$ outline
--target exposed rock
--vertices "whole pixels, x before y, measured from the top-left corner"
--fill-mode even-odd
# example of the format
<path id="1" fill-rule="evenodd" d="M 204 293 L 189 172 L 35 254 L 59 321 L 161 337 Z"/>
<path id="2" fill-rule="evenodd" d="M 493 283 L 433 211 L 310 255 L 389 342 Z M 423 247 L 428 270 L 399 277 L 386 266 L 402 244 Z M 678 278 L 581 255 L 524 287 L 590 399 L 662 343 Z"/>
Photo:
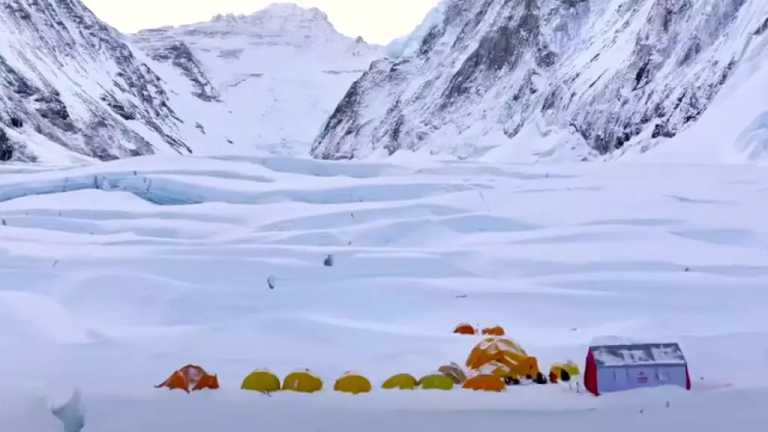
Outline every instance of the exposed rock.
<path id="1" fill-rule="evenodd" d="M 511 153 L 534 159 L 557 157 L 579 160 L 641 148 L 646 149 L 673 138 L 700 118 L 735 71 L 754 37 L 765 33 L 768 3 L 756 0 L 619 0 L 611 2 L 591 0 L 446 0 L 433 12 L 409 43 L 401 56 L 376 62 L 348 91 L 314 143 L 311 153 L 317 158 L 338 159 L 365 157 L 381 151 L 390 154 L 402 150 L 421 150 L 460 157 L 478 157 L 500 147 L 519 147 Z"/>

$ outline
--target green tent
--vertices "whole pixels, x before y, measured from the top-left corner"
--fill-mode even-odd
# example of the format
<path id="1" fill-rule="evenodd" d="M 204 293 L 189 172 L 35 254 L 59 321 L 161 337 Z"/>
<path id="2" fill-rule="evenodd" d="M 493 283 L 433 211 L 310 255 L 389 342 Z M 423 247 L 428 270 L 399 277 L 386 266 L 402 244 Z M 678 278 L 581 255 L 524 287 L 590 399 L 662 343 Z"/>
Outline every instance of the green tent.
<path id="1" fill-rule="evenodd" d="M 255 371 L 246 377 L 243 381 L 241 389 L 251 391 L 255 391 L 265 393 L 269 393 L 279 391 L 281 387 L 280 379 L 275 375 L 267 371 Z"/>
<path id="2" fill-rule="evenodd" d="M 423 377 L 420 381 L 421 388 L 427 390 L 443 390 L 447 391 L 452 390 L 454 386 L 454 382 L 448 377 L 444 375 L 440 374 L 436 374 Z"/>
<path id="3" fill-rule="evenodd" d="M 399 374 L 394 376 L 393 376 L 384 382 L 381 388 L 390 390 L 394 389 L 405 390 L 415 390 L 418 386 L 418 380 L 410 374 Z"/>

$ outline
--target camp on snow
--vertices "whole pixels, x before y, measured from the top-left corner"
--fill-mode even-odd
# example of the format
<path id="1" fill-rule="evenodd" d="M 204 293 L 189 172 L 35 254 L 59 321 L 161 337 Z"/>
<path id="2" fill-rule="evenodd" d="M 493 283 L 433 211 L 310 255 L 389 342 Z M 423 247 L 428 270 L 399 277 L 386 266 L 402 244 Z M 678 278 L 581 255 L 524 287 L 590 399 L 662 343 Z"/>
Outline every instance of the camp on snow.
<path id="1" fill-rule="evenodd" d="M 679 345 L 675 343 L 667 344 L 647 344 L 629 345 L 595 346 L 589 348 L 584 379 L 586 388 L 592 393 L 596 395 L 640 388 L 666 386 L 678 386 L 690 390 L 691 384 L 687 361 Z"/>

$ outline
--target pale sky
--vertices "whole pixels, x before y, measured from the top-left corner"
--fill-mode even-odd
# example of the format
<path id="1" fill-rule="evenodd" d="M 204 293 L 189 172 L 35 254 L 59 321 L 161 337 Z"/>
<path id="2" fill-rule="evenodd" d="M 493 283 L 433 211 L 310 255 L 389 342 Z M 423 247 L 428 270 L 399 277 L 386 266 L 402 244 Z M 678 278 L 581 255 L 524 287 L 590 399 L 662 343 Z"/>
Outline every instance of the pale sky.
<path id="1" fill-rule="evenodd" d="M 83 0 L 100 18 L 124 32 L 134 32 L 141 29 L 206 21 L 217 14 L 226 13 L 248 14 L 263 8 L 276 1 L 264 0 Z M 336 28 L 341 32 L 350 36 L 363 36 L 367 41 L 377 43 L 387 43 L 393 39 L 407 34 L 418 25 L 438 0 L 296 0 L 292 2 L 305 7 L 318 7 L 327 13 Z"/>

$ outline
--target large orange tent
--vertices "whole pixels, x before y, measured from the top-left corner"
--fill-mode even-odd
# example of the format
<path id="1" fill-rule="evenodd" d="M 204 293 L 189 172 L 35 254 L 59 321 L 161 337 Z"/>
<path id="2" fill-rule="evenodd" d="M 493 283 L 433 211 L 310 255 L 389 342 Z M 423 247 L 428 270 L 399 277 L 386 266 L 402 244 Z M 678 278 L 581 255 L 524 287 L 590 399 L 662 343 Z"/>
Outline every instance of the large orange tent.
<path id="1" fill-rule="evenodd" d="M 192 391 L 211 390 L 216 390 L 220 388 L 217 376 L 209 374 L 200 366 L 192 365 L 188 365 L 176 371 L 163 383 L 155 387 L 158 388 L 167 388 L 170 390 L 182 390 L 188 393 Z"/>
<path id="2" fill-rule="evenodd" d="M 528 355 L 519 345 L 510 339 L 498 338 L 488 338 L 479 343 L 472 351 L 467 359 L 466 366 L 480 374 L 487 374 L 499 376 L 514 381 L 522 379 L 534 379 L 540 382 L 544 379 L 540 371 L 537 359 Z"/>

